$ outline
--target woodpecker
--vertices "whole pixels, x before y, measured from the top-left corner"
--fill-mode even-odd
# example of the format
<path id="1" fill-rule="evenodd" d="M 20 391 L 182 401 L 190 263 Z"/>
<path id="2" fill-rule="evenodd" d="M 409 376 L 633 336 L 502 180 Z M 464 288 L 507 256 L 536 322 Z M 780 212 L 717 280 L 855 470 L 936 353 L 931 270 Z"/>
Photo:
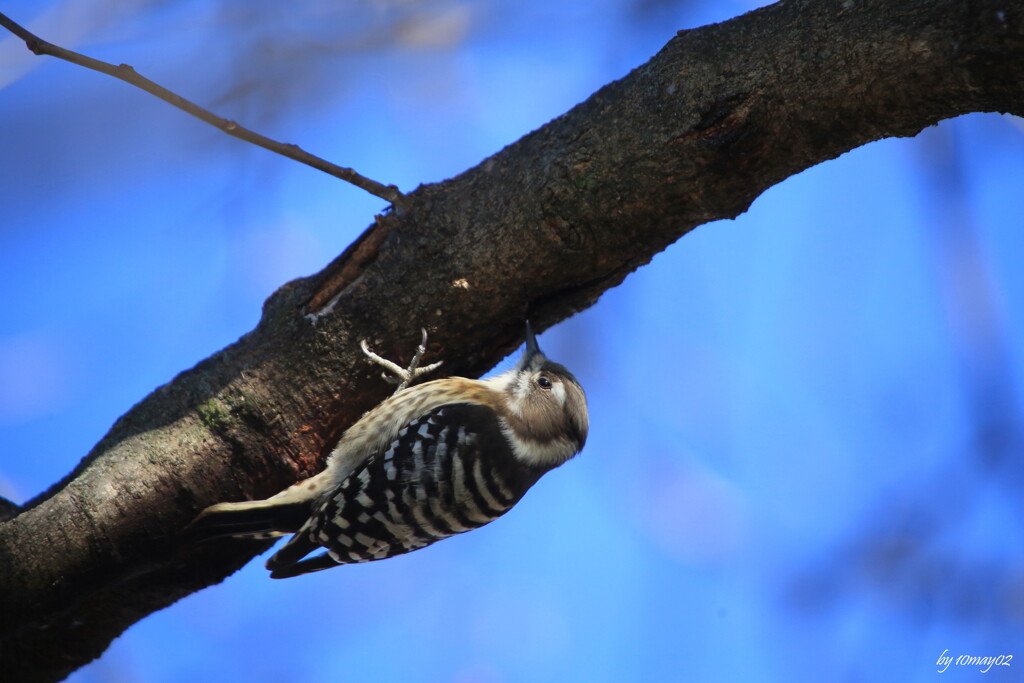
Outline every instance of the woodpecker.
<path id="1" fill-rule="evenodd" d="M 263 501 L 218 504 L 204 510 L 191 525 L 191 532 L 200 539 L 230 536 L 265 538 L 294 534 L 266 563 L 271 578 L 286 578 L 345 564 L 384 559 L 416 550 L 448 537 L 483 526 L 509 511 L 542 475 L 574 457 L 585 445 L 589 422 L 585 392 L 566 367 L 545 358 L 527 324 L 525 351 L 514 368 L 482 381 L 453 376 L 406 387 L 409 382 L 432 367 L 416 369 L 423 344 L 406 372 L 363 347 L 370 359 L 383 364 L 405 380 L 397 392 L 369 412 L 345 432 L 330 454 L 324 471 Z M 327 552 L 308 556 L 321 547 Z"/>

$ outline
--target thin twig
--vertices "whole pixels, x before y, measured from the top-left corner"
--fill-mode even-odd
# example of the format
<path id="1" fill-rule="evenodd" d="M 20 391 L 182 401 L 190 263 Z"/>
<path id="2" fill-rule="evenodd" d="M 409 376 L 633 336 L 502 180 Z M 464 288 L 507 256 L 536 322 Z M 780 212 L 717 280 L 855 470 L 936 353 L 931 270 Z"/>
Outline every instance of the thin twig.
<path id="1" fill-rule="evenodd" d="M 30 51 L 37 55 L 49 55 L 112 76 L 143 90 L 228 134 L 317 169 L 349 183 L 396 205 L 401 203 L 405 196 L 395 185 L 385 185 L 365 177 L 350 168 L 338 166 L 303 150 L 298 145 L 279 142 L 252 131 L 232 121 L 218 116 L 137 73 L 134 68 L 127 64 L 115 65 L 89 57 L 46 42 L 0 12 L 0 25 L 23 40 Z"/>
<path id="2" fill-rule="evenodd" d="M 442 365 L 444 361 L 439 361 L 424 367 L 418 367 L 422 357 L 426 351 L 427 335 L 426 329 L 422 329 L 421 343 L 417 348 L 408 368 L 402 368 L 395 363 L 382 357 L 371 350 L 365 338 L 360 341 L 360 346 L 365 355 L 372 361 L 382 366 L 396 377 L 390 377 L 386 372 L 381 375 L 388 383 L 398 384 L 395 394 L 406 388 L 420 377 L 437 369 Z"/>

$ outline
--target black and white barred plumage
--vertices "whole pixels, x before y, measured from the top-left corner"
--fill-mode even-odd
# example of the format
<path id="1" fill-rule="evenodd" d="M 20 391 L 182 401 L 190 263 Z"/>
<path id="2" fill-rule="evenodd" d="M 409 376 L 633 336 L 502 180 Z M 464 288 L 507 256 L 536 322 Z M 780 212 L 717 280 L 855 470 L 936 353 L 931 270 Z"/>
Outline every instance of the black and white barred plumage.
<path id="1" fill-rule="evenodd" d="M 343 564 L 383 559 L 422 548 L 439 540 L 483 526 L 510 510 L 543 474 L 573 457 L 584 445 L 588 428 L 586 398 L 578 382 L 564 367 L 545 358 L 529 331 L 526 351 L 516 368 L 490 379 L 477 380 L 455 377 L 437 380 L 401 390 L 368 413 L 347 431 L 331 454 L 325 471 L 264 501 L 219 504 L 205 510 L 192 526 L 202 538 L 228 535 L 265 537 L 293 533 L 291 540 L 266 562 L 273 578 L 284 578 Z M 322 546 L 327 552 L 305 557 Z"/>

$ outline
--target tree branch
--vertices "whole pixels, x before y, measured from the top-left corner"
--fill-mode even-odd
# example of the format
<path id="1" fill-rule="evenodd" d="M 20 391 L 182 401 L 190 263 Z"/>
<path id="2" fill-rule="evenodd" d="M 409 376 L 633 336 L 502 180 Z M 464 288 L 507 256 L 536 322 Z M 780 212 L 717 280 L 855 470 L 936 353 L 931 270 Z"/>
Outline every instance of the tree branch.
<path id="1" fill-rule="evenodd" d="M 4 498 L 0 497 L 0 522 L 13 517 L 20 513 L 21 509 L 18 505 Z"/>
<path id="2" fill-rule="evenodd" d="M 141 89 L 212 126 L 230 135 L 309 166 L 349 183 L 397 206 L 404 200 L 404 196 L 395 185 L 385 185 L 361 175 L 352 169 L 336 165 L 304 150 L 297 145 L 279 142 L 248 129 L 231 120 L 220 117 L 137 73 L 134 68 L 127 64 L 113 65 L 52 44 L 38 37 L 0 12 L 0 25 L 7 29 L 23 40 L 30 51 L 37 55 L 49 55 L 116 78 Z"/>
<path id="3" fill-rule="evenodd" d="M 115 636 L 145 615 L 226 577 L 266 546 L 259 542 L 239 541 L 195 547 L 184 542 L 179 532 L 204 506 L 223 501 L 265 497 L 319 470 L 330 446 L 347 426 L 390 391 L 357 349 L 363 337 L 386 357 L 402 359 L 415 346 L 421 326 L 431 332 L 426 361 L 443 359 L 448 373 L 477 376 L 518 343 L 523 316 L 544 328 L 595 302 L 599 295 L 696 225 L 741 214 L 763 190 L 795 173 L 880 137 L 912 135 L 939 120 L 973 111 L 1024 112 L 1024 1 L 786 0 L 723 23 L 682 32 L 648 62 L 557 119 L 455 178 L 417 189 L 317 275 L 286 284 L 267 301 L 257 329 L 157 390 L 121 418 L 69 476 L 0 527 L 0 667 L 17 681 L 55 680 L 100 654 Z"/>

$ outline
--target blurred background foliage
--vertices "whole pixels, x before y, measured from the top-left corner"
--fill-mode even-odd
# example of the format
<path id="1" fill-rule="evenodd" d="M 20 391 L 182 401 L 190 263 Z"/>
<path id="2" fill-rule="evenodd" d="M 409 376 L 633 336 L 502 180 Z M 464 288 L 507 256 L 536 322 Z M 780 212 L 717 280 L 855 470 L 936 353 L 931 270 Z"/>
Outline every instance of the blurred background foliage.
<path id="1" fill-rule="evenodd" d="M 1024 239 L 1024 125 L 1014 117 L 972 114 L 927 130 L 913 140 L 880 140 L 770 188 L 741 218 L 700 227 L 541 341 L 549 355 L 571 366 L 589 391 L 593 429 L 584 455 L 543 480 L 511 514 L 486 529 L 389 561 L 271 583 L 258 560 L 223 584 L 195 595 L 133 627 L 97 662 L 71 676 L 74 683 L 377 680 L 483 682 L 589 680 L 828 681 L 933 680 L 939 655 L 1024 655 L 1024 561 L 1021 398 L 1024 272 L 1019 266 Z M 113 79 L 27 52 L 15 38 L 0 36 L 0 124 L 2 131 L 0 254 L 0 494 L 22 503 L 64 476 L 126 409 L 156 387 L 254 327 L 263 300 L 286 280 L 318 271 L 366 227 L 384 203 L 324 175 L 236 141 Z M 47 40 L 136 70 L 221 115 L 406 190 L 457 175 L 651 57 L 679 29 L 725 20 L 759 4 L 744 1 L 328 0 L 8 0 L 3 11 Z M 978 668 L 950 666 L 944 677 L 973 681 Z M 1023 659 L 990 674 L 1013 678 Z"/>

